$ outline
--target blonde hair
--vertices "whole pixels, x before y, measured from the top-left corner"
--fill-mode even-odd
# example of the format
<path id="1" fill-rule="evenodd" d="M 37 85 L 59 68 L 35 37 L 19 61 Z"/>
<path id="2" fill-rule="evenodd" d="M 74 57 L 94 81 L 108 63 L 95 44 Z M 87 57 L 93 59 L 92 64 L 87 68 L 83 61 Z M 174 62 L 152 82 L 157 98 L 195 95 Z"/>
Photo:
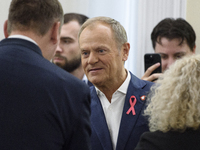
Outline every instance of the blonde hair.
<path id="1" fill-rule="evenodd" d="M 187 128 L 198 129 L 200 124 L 200 55 L 193 55 L 176 61 L 158 80 L 156 84 L 152 88 L 148 100 L 148 105 L 145 111 L 145 115 L 149 117 L 149 123 L 150 131 L 154 131 L 159 130 L 165 132 L 172 130 L 183 132 Z"/>

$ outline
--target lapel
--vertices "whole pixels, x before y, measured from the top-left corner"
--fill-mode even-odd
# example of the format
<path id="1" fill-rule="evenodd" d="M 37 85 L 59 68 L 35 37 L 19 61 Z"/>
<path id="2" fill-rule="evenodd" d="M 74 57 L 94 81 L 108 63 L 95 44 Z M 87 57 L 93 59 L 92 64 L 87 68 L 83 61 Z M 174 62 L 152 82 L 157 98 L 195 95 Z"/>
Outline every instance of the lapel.
<path id="1" fill-rule="evenodd" d="M 88 85 L 89 87 L 93 86 L 93 85 L 88 79 Z"/>
<path id="2" fill-rule="evenodd" d="M 131 81 L 130 81 L 125 100 L 125 102 L 123 110 L 121 122 L 118 136 L 117 145 L 116 150 L 120 150 L 125 149 L 126 144 L 129 139 L 131 133 L 132 133 L 137 122 L 138 117 L 141 115 L 141 109 L 142 111 L 145 103 L 145 100 L 141 100 L 141 98 L 140 97 L 147 94 L 147 91 L 142 89 L 146 84 L 145 82 L 137 78 L 133 75 L 131 73 Z M 134 107 L 136 115 L 134 115 L 133 116 L 132 111 L 128 114 L 127 113 L 130 107 L 130 103 L 129 101 L 131 96 L 135 96 L 137 100 L 135 105 Z"/>
<path id="3" fill-rule="evenodd" d="M 102 108 L 101 103 L 98 97 L 94 86 L 92 86 L 91 88 L 90 86 L 91 92 L 91 121 L 91 125 L 93 129 L 93 132 L 96 132 L 96 136 L 97 135 L 100 142 L 103 148 L 103 149 L 108 150 L 112 150 L 112 144 L 110 135 L 106 121 L 104 113 Z"/>

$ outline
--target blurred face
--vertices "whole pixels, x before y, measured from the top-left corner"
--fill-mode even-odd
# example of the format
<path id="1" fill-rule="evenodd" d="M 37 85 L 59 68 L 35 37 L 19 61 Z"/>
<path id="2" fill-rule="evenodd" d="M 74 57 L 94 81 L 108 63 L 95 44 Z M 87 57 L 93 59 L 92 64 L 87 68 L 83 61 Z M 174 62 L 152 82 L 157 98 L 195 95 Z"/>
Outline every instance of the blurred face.
<path id="1" fill-rule="evenodd" d="M 68 23 L 63 25 L 61 29 L 60 37 L 60 41 L 57 47 L 55 55 L 53 59 L 53 63 L 55 63 L 55 64 L 69 72 L 71 72 L 78 68 L 81 64 L 81 56 L 79 47 L 78 42 L 78 34 L 80 27 L 79 23 L 76 21 L 71 21 Z"/>
<path id="2" fill-rule="evenodd" d="M 161 45 L 158 43 L 156 43 L 155 48 L 155 53 L 159 53 L 161 55 L 162 65 L 162 72 L 163 72 L 167 69 L 168 69 L 170 65 L 174 63 L 176 60 L 181 58 L 187 55 L 193 54 L 195 52 L 195 48 L 193 51 L 193 53 L 187 44 L 185 40 L 182 44 L 183 45 L 179 45 L 179 44 L 181 40 L 176 38 L 177 39 L 168 40 L 168 39 L 163 37 L 161 40 L 162 45 Z"/>
<path id="3" fill-rule="evenodd" d="M 123 50 L 123 45 L 120 52 L 116 45 L 113 37 L 112 32 L 109 26 L 104 24 L 98 23 L 98 24 L 87 26 L 82 32 L 80 36 L 79 41 L 81 51 L 82 65 L 86 74 L 87 78 L 96 86 L 109 86 L 111 87 L 117 84 L 114 83 L 120 82 L 123 77 L 123 75 L 125 71 L 125 69 L 123 65 L 128 56 L 127 52 Z"/>

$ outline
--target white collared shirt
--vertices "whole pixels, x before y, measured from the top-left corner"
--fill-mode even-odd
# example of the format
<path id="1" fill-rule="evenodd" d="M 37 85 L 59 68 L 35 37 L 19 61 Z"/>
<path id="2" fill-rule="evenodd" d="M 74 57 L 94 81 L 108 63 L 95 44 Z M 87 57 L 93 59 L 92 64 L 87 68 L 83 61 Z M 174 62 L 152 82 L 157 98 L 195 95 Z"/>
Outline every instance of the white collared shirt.
<path id="1" fill-rule="evenodd" d="M 28 37 L 23 35 L 12 35 L 7 38 L 17 38 L 26 40 L 32 42 L 37 45 L 38 45 L 35 41 Z"/>
<path id="2" fill-rule="evenodd" d="M 96 91 L 101 103 L 105 116 L 110 133 L 111 138 L 113 146 L 113 149 L 115 150 L 116 148 L 117 141 L 120 124 L 122 115 L 123 107 L 124 107 L 125 99 L 127 91 L 130 81 L 131 78 L 129 70 L 128 72 L 127 70 L 128 74 L 126 79 L 123 83 L 113 94 L 112 96 L 111 103 L 110 103 L 104 94 L 99 89 L 95 87 Z"/>
<path id="3" fill-rule="evenodd" d="M 87 84 L 88 84 L 88 80 L 85 74 L 84 73 L 84 77 L 83 75 L 82 81 L 86 83 Z"/>

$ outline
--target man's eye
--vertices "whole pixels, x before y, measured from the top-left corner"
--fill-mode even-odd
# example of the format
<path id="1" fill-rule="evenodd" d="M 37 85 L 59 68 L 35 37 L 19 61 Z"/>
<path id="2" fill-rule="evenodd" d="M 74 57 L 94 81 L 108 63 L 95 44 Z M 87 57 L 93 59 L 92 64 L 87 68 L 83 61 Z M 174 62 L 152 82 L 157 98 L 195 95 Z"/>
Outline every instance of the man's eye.
<path id="1" fill-rule="evenodd" d="M 83 55 L 88 55 L 88 53 L 87 52 L 83 52 Z"/>
<path id="2" fill-rule="evenodd" d="M 167 56 L 163 55 L 161 55 L 162 60 L 163 59 L 167 59 Z"/>
<path id="3" fill-rule="evenodd" d="M 69 40 L 63 40 L 64 43 L 69 43 Z"/>
<path id="4" fill-rule="evenodd" d="M 82 51 L 82 56 L 85 57 L 86 57 L 90 54 L 88 52 L 84 51 L 83 53 Z"/>
<path id="5" fill-rule="evenodd" d="M 178 55 L 177 54 L 176 59 L 179 59 L 183 57 L 185 55 Z"/>
<path id="6" fill-rule="evenodd" d="M 68 44 L 73 42 L 73 40 L 69 39 L 63 39 L 65 38 L 61 39 L 61 42 L 65 44 Z"/>
<path id="7" fill-rule="evenodd" d="M 99 53 L 102 53 L 106 50 L 101 49 L 100 51 L 99 49 Z"/>

